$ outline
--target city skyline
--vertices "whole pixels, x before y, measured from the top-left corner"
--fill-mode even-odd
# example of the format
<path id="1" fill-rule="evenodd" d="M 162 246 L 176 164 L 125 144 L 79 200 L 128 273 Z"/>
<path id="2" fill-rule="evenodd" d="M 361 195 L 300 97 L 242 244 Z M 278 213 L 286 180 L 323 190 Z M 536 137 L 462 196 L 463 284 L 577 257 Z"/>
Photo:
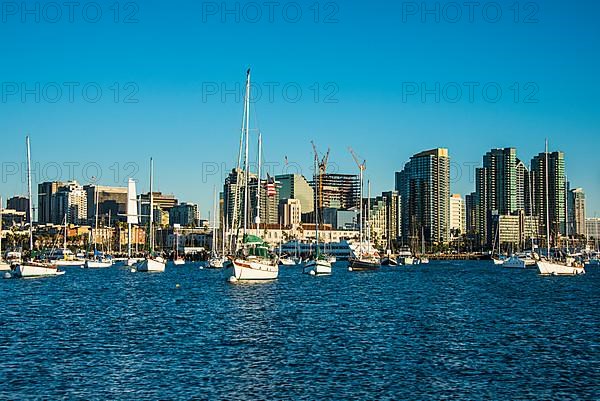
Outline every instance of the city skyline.
<path id="1" fill-rule="evenodd" d="M 82 185 L 89 185 L 93 182 L 84 178 L 97 178 L 91 175 L 100 170 L 102 176 L 98 181 L 99 186 L 124 187 L 130 175 L 125 174 L 130 171 L 137 171 L 132 177 L 137 181 L 138 191 L 147 192 L 148 178 L 142 162 L 113 163 L 109 165 L 92 161 L 86 163 L 77 161 L 51 161 L 45 163 L 32 160 L 34 205 L 37 210 L 38 189 L 37 185 L 48 180 L 35 181 L 39 171 L 42 176 L 54 174 L 51 180 L 64 182 L 75 181 Z M 215 184 L 220 192 L 224 180 L 234 166 L 232 161 L 231 166 L 223 162 L 212 162 L 205 162 L 204 172 L 187 171 L 175 177 L 168 177 L 155 171 L 155 191 L 175 195 L 184 201 L 198 204 L 202 218 L 207 218 L 212 209 L 212 191 Z M 476 169 L 482 167 L 481 157 L 488 152 L 506 148 L 490 148 L 477 157 L 473 157 L 474 161 L 461 162 L 454 160 L 451 148 L 447 148 L 450 158 L 450 193 L 460 194 L 464 197 L 476 190 Z M 19 166 L 17 162 L 4 163 L 2 174 L 8 183 L 0 182 L 0 194 L 5 199 L 14 196 L 27 196 L 24 160 Z M 265 168 L 272 176 L 292 173 L 303 174 L 308 180 L 312 179 L 313 172 L 309 162 L 304 164 L 284 156 L 284 160 L 280 162 L 265 161 L 262 179 L 266 177 Z M 583 188 L 586 194 L 586 217 L 596 217 L 600 212 L 600 204 L 594 194 L 598 192 L 594 186 L 578 180 L 576 176 L 568 174 L 569 168 L 569 155 L 565 153 L 565 171 L 572 188 Z M 371 180 L 373 194 L 380 194 L 394 189 L 396 172 L 401 171 L 405 163 L 410 160 L 411 154 L 397 169 L 388 171 L 391 180 L 374 180 L 369 173 L 369 162 L 367 158 L 367 168 L 365 176 L 365 192 L 367 179 Z M 357 174 L 356 167 L 347 151 L 350 161 L 344 160 L 344 164 L 336 162 L 335 151 L 331 152 L 330 173 Z M 544 150 L 534 152 L 531 158 L 524 158 L 516 147 L 516 156 L 529 169 L 533 159 Z M 205 183 L 198 183 L 196 187 L 190 188 L 189 182 L 201 180 L 203 173 L 207 178 Z M 74 179 L 55 179 L 57 170 L 61 172 L 61 177 Z M 22 188 L 19 192 L 11 188 Z M 172 181 L 178 185 L 171 185 Z M 74 177 L 69 176 L 74 173 Z"/>

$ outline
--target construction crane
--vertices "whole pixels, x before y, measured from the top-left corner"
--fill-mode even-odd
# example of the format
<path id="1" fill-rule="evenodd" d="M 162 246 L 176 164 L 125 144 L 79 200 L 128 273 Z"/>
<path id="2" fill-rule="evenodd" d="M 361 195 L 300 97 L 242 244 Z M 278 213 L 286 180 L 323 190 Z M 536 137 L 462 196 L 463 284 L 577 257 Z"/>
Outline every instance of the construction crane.
<path id="1" fill-rule="evenodd" d="M 319 154 L 316 146 L 312 140 L 311 143 L 315 156 L 316 168 L 318 165 L 318 171 L 319 172 L 315 171 L 316 180 L 315 185 L 315 189 L 317 189 L 318 196 L 317 203 L 317 209 L 322 208 L 323 194 L 323 186 L 322 175 L 325 174 L 327 166 L 330 153 L 329 147 L 326 153 L 322 159 L 319 158 Z"/>
<path id="2" fill-rule="evenodd" d="M 359 199 L 359 233 L 360 253 L 362 253 L 363 241 L 363 175 L 366 168 L 366 159 L 361 163 L 358 157 L 350 146 L 348 149 L 352 156 L 360 171 L 359 178 L 359 186 L 360 190 Z"/>

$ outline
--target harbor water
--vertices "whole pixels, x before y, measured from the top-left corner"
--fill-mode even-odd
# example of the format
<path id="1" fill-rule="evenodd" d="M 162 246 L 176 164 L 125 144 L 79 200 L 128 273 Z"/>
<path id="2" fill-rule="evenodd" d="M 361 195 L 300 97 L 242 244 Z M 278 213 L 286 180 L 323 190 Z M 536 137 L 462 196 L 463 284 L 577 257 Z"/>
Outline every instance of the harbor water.
<path id="1" fill-rule="evenodd" d="M 197 264 L 178 267 L 169 264 L 164 274 L 131 273 L 127 268 L 92 270 L 69 268 L 64 276 L 32 280 L 0 280 L 0 399 L 193 399 L 222 400 L 282 399 L 289 400 L 375 400 L 500 399 L 549 400 L 598 399 L 600 392 L 600 268 L 588 268 L 586 275 L 574 277 L 540 277 L 535 270 L 506 270 L 487 262 L 432 262 L 426 266 L 383 268 L 378 272 L 348 272 L 344 264 L 336 263 L 332 277 L 302 276 L 300 267 L 281 267 L 279 280 L 260 284 L 227 284 L 220 271 L 199 269 Z"/>

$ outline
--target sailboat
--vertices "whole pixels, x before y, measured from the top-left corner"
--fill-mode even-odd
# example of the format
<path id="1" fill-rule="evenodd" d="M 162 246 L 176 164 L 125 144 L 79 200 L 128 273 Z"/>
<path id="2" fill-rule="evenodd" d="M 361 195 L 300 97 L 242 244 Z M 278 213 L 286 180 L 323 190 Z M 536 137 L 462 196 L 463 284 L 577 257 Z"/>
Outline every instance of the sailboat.
<path id="1" fill-rule="evenodd" d="M 104 252 L 100 252 L 97 248 L 97 236 L 98 226 L 99 204 L 99 190 L 96 184 L 94 189 L 95 193 L 95 217 L 94 230 L 92 231 L 94 247 L 94 252 L 92 258 L 86 260 L 83 267 L 92 269 L 103 268 L 107 268 L 113 266 L 113 261 L 111 257 L 107 256 Z"/>
<path id="2" fill-rule="evenodd" d="M 315 249 L 316 249 L 314 258 L 306 263 L 303 269 L 303 273 L 315 276 L 318 275 L 330 275 L 332 272 L 331 262 L 327 258 L 327 256 L 322 253 L 319 244 L 319 227 L 320 223 L 319 216 L 319 210 L 321 209 L 320 198 L 320 190 L 322 175 L 325 171 L 329 150 L 323 160 L 319 165 L 318 154 L 315 146 L 313 142 L 313 147 L 315 155 L 314 160 L 315 178 L 314 204 L 315 226 L 316 240 Z"/>
<path id="3" fill-rule="evenodd" d="M 249 206 L 249 150 L 250 94 L 250 69 L 247 70 L 246 86 L 238 162 L 236 179 L 239 184 L 240 174 L 243 178 L 244 194 L 242 216 L 243 214 L 243 234 L 241 248 L 238 253 L 238 240 L 235 238 L 235 256 L 225 263 L 225 274 L 229 282 L 245 281 L 272 280 L 278 278 L 279 267 L 275 260 L 270 256 L 268 246 L 259 236 L 260 230 L 261 170 L 262 136 L 259 130 L 258 143 L 258 161 L 256 215 L 256 236 L 250 235 L 248 228 Z M 235 194 L 234 207 L 234 230 L 239 232 L 239 223 L 235 217 L 239 200 L 237 185 Z M 245 149 L 244 154 L 244 168 L 241 170 L 242 148 L 243 144 Z"/>
<path id="4" fill-rule="evenodd" d="M 184 258 L 179 255 L 179 226 L 175 224 L 174 230 L 175 228 L 174 245 L 174 255 L 173 264 L 177 266 L 185 265 L 186 262 Z"/>
<path id="5" fill-rule="evenodd" d="M 153 161 L 151 157 L 150 162 L 150 192 L 149 196 L 150 200 L 149 215 L 149 255 L 142 261 L 138 265 L 137 270 L 140 272 L 165 272 L 166 262 L 164 258 L 156 254 L 154 248 L 154 221 L 153 217 L 154 213 L 153 184 L 153 172 L 154 168 Z"/>
<path id="6" fill-rule="evenodd" d="M 3 201 L 1 197 L 0 198 L 0 271 L 9 271 L 10 269 L 10 264 L 4 262 L 2 250 L 2 217 L 3 207 L 2 209 Z"/>
<path id="7" fill-rule="evenodd" d="M 360 188 L 359 205 L 359 244 L 357 254 L 353 257 L 349 259 L 350 264 L 348 270 L 351 271 L 377 270 L 381 267 L 380 259 L 375 253 L 371 252 L 370 229 L 367 230 L 367 241 L 368 245 L 366 251 L 364 250 L 363 235 L 363 175 L 366 168 L 366 160 L 361 163 L 351 148 L 350 151 L 359 169 L 359 184 Z M 370 194 L 369 192 L 368 206 L 370 203 Z"/>
<path id="8" fill-rule="evenodd" d="M 217 249 L 217 222 L 216 218 L 217 212 L 217 199 L 216 186 L 213 191 L 213 224 L 212 239 L 211 256 L 208 262 L 207 266 L 210 268 L 223 268 L 225 261 L 227 260 L 224 255 L 224 249 L 225 239 L 224 235 L 225 231 L 224 224 L 222 230 L 223 234 L 222 241 L 222 251 L 221 255 L 218 254 Z"/>
<path id="9" fill-rule="evenodd" d="M 126 215 L 128 227 L 128 238 L 127 257 L 126 265 L 129 267 L 133 266 L 143 259 L 132 257 L 132 232 L 133 226 L 139 224 L 139 217 L 138 212 L 136 184 L 132 178 L 129 178 L 128 182 L 128 186 L 127 197 L 128 197 Z M 136 237 L 136 245 L 137 243 L 137 235 Z"/>
<path id="10" fill-rule="evenodd" d="M 549 205 L 549 191 L 548 176 L 549 172 L 548 163 L 548 143 L 546 139 L 545 148 L 545 192 L 546 230 L 547 254 L 545 259 L 540 258 L 540 259 L 537 263 L 538 272 L 542 275 L 574 275 L 585 274 L 585 270 L 583 264 L 575 260 L 574 258 L 567 255 L 564 261 L 553 260 L 550 245 L 550 228 Z"/>
<path id="11" fill-rule="evenodd" d="M 26 137 L 27 159 L 27 174 L 28 186 L 29 208 L 29 240 L 31 256 L 29 261 L 27 261 L 17 264 L 12 271 L 13 276 L 20 278 L 29 278 L 38 277 L 55 276 L 64 274 L 64 271 L 59 270 L 57 267 L 49 263 L 39 262 L 33 260 L 34 249 L 33 238 L 33 211 L 32 194 L 31 171 L 31 161 L 30 140 L 29 136 Z"/>
<path id="12" fill-rule="evenodd" d="M 76 257 L 71 250 L 67 248 L 67 241 L 68 231 L 67 220 L 67 216 L 65 213 L 64 220 L 64 224 L 63 231 L 64 229 L 63 240 L 63 246 L 62 250 L 55 252 L 54 257 L 51 261 L 51 264 L 58 266 L 81 266 L 86 262 L 83 260 L 81 260 Z"/>

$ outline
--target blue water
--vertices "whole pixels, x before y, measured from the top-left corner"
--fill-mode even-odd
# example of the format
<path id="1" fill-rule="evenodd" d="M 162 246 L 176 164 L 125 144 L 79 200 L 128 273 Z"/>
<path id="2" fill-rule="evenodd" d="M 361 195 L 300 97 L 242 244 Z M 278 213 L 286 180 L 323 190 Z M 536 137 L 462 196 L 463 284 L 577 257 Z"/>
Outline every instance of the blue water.
<path id="1" fill-rule="evenodd" d="M 532 399 L 547 400 L 600 399 L 600 269 L 588 268 L 588 275 L 578 277 L 544 278 L 531 271 L 503 270 L 485 262 L 432 262 L 429 266 L 349 273 L 340 265 L 331 277 L 303 276 L 298 268 L 283 268 L 276 282 L 250 285 L 226 284 L 219 271 L 200 270 L 195 266 L 169 267 L 165 274 L 130 273 L 128 269 L 87 270 L 69 267 L 65 276 L 35 280 L 0 280 L 2 311 L 0 315 L 0 399 L 198 399 L 247 400 L 256 399 L 339 400 Z"/>

